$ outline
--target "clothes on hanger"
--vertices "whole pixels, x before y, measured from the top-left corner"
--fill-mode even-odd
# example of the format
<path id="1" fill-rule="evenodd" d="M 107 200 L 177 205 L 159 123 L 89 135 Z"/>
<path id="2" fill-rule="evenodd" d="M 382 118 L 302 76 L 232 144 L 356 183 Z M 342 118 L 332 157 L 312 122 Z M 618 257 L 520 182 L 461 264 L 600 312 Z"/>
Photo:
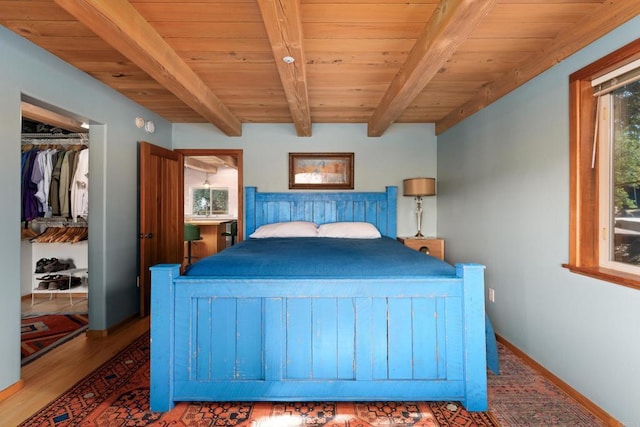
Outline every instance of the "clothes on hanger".
<path id="1" fill-rule="evenodd" d="M 71 184 L 70 185 L 70 204 L 71 216 L 75 222 L 79 217 L 87 219 L 88 215 L 88 196 L 89 174 L 89 150 L 86 149 L 79 152 L 76 158 L 77 159 L 77 163 Z"/>
<path id="2" fill-rule="evenodd" d="M 76 243 L 88 239 L 88 228 L 83 226 L 73 226 L 69 227 L 47 227 L 42 233 L 31 239 L 32 242 L 43 243 Z"/>
<path id="3" fill-rule="evenodd" d="M 86 219 L 88 215 L 88 180 L 89 156 L 87 147 L 74 145 L 65 147 L 38 146 L 26 145 L 21 159 L 22 169 L 22 221 L 31 221 L 35 218 L 57 216 L 76 219 L 80 217 Z"/>

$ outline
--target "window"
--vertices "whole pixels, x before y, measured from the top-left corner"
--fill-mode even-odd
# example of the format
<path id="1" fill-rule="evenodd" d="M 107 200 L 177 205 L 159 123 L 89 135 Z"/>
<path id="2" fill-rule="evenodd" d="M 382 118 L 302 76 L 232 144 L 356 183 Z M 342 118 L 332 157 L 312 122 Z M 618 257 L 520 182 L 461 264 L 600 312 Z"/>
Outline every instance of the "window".
<path id="1" fill-rule="evenodd" d="M 640 289 L 640 60 L 640 39 L 578 71 L 570 76 L 570 137 L 571 183 L 570 253 L 568 267 L 572 271 L 623 285 Z"/>
<path id="2" fill-rule="evenodd" d="M 229 213 L 229 199 L 228 188 L 198 187 L 193 188 L 193 207 L 192 211 L 194 216 L 225 215 Z"/>
<path id="3" fill-rule="evenodd" d="M 599 95 L 597 116 L 599 123 L 598 127 L 599 183 L 599 203 L 600 209 L 599 226 L 601 231 L 599 253 L 599 265 L 640 274 L 640 81 L 634 80 L 606 93 Z"/>

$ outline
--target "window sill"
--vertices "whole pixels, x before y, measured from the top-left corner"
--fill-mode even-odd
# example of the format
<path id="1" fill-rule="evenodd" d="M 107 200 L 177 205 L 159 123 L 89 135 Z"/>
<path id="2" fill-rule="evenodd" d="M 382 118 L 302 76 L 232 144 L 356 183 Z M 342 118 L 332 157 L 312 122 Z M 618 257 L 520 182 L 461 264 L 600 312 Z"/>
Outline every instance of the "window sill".
<path id="1" fill-rule="evenodd" d="M 567 264 L 563 264 L 562 266 L 570 270 L 571 272 L 602 280 L 631 288 L 640 290 L 640 275 L 633 274 L 605 268 L 597 267 L 589 267 L 575 266 Z"/>

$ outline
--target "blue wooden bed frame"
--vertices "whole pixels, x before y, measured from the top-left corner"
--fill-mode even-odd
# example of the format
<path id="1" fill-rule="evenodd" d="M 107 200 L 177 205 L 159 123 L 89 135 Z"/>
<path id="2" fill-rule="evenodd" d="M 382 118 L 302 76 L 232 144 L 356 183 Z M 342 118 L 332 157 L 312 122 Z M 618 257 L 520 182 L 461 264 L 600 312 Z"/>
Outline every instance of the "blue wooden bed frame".
<path id="1" fill-rule="evenodd" d="M 458 264 L 455 275 L 364 280 L 294 279 L 277 277 L 266 279 L 180 276 L 178 264 L 152 266 L 151 347 L 151 410 L 168 411 L 179 401 L 458 401 L 471 411 L 487 411 L 487 387 L 484 296 L 484 267 L 476 264 Z M 246 190 L 246 236 L 261 225 L 280 221 L 309 220 L 319 224 L 336 221 L 366 221 L 376 225 L 383 235 L 395 238 L 397 187 L 387 187 L 386 192 L 260 193 L 253 186 Z"/>

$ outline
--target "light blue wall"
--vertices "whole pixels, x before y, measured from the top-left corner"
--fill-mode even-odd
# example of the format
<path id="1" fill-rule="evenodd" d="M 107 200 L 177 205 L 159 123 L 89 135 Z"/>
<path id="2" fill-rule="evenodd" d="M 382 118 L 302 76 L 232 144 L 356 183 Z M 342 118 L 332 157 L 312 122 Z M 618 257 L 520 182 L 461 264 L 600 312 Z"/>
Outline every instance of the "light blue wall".
<path id="1" fill-rule="evenodd" d="M 169 123 L 88 76 L 0 26 L 0 129 L 2 153 L 0 158 L 0 199 L 3 203 L 0 212 L 0 267 L 4 277 L 0 282 L 0 358 L 0 390 L 7 388 L 20 378 L 20 194 L 20 172 L 21 96 L 25 95 L 91 121 L 90 142 L 90 212 L 89 216 L 90 328 L 97 330 L 105 329 L 138 312 L 137 282 L 137 140 L 146 139 L 159 145 L 170 146 L 171 127 Z M 150 135 L 135 127 L 134 120 L 137 115 L 156 121 L 156 134 Z"/>
<path id="2" fill-rule="evenodd" d="M 0 288 L 0 342 L 12 344 L 0 346 L 0 391 L 19 380 L 20 253 L 19 216 L 20 97 L 22 93 L 92 120 L 90 213 L 91 329 L 105 329 L 137 311 L 136 269 L 137 225 L 137 140 L 178 148 L 239 148 L 244 150 L 244 183 L 264 191 L 288 191 L 288 152 L 355 151 L 355 190 L 380 192 L 387 184 L 401 187 L 404 177 L 433 176 L 438 167 L 438 197 L 425 199 L 425 234 L 436 235 L 436 208 L 438 212 L 438 235 L 445 238 L 449 261 L 473 261 L 487 264 L 487 284 L 496 290 L 496 302 L 487 306 L 499 333 L 621 421 L 640 424 L 640 408 L 637 404 L 640 314 L 640 292 L 572 274 L 560 266 L 568 258 L 568 74 L 637 37 L 638 18 L 437 138 L 431 125 L 393 125 L 381 138 L 367 138 L 365 125 L 314 125 L 312 138 L 297 138 L 292 125 L 244 125 L 241 138 L 228 138 L 209 125 L 175 124 L 171 133 L 170 124 L 0 26 L 0 131 L 3 154 L 0 159 L 0 196 L 5 205 L 0 212 L 0 266 L 4 275 Z M 415 233 L 414 201 L 399 196 L 398 235 Z M 156 121 L 157 133 L 150 135 L 132 125 L 137 115 Z"/>
<path id="3" fill-rule="evenodd" d="M 446 241 L 448 258 L 453 262 L 472 261 L 486 264 L 487 286 L 495 289 L 495 303 L 487 302 L 488 310 L 498 333 L 626 425 L 640 425 L 640 368 L 640 291 L 573 274 L 560 265 L 568 261 L 569 213 L 569 167 L 568 78 L 570 74 L 638 37 L 640 17 L 632 21 L 438 137 L 438 175 L 440 192 L 438 198 L 438 232 Z"/>
<path id="4" fill-rule="evenodd" d="M 244 124 L 242 137 L 230 138 L 223 135 L 211 125 L 175 124 L 173 128 L 173 148 L 242 149 L 244 162 L 244 186 L 257 186 L 259 191 L 288 191 L 288 152 L 354 152 L 355 165 L 354 186 L 356 191 L 384 191 L 385 186 L 394 185 L 399 187 L 398 210 L 398 227 L 397 232 L 399 236 L 415 235 L 416 229 L 415 202 L 413 198 L 402 196 L 402 179 L 420 176 L 435 176 L 437 164 L 436 159 L 436 140 L 433 124 L 395 124 L 380 138 L 368 138 L 365 124 L 313 124 L 313 136 L 308 138 L 297 138 L 293 124 Z M 428 197 L 424 199 L 423 235 L 436 235 L 436 197 Z"/>

